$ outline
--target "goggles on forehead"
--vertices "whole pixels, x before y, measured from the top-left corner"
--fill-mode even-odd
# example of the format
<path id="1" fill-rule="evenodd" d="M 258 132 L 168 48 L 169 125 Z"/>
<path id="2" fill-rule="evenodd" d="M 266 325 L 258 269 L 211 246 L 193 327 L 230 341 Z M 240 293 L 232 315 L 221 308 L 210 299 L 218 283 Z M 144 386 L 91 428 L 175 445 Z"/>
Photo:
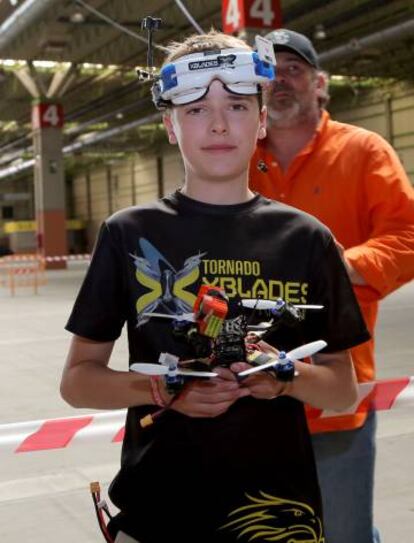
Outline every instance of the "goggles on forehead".
<path id="1" fill-rule="evenodd" d="M 183 105 L 199 100 L 207 94 L 209 86 L 214 79 L 219 79 L 223 84 L 226 90 L 234 94 L 247 95 L 260 94 L 260 85 L 275 78 L 274 66 L 260 58 L 258 53 L 244 49 L 230 48 L 219 51 L 209 51 L 187 55 L 163 67 L 152 89 L 154 103 L 158 109 L 164 109 L 170 105 Z"/>

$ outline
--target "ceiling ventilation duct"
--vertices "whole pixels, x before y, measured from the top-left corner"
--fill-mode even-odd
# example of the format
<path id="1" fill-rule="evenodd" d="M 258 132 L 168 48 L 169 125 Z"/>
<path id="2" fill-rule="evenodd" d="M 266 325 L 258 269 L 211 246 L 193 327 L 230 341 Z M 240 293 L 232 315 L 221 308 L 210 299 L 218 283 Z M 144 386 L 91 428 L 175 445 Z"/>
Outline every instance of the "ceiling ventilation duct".
<path id="1" fill-rule="evenodd" d="M 0 52 L 4 50 L 11 45 L 12 41 L 17 37 L 37 19 L 43 15 L 48 9 L 57 4 L 61 4 L 61 0 L 27 0 L 17 8 L 13 12 L 3 23 L 0 27 Z"/>
<path id="2" fill-rule="evenodd" d="M 350 55 L 354 55 L 360 53 L 363 49 L 385 43 L 390 43 L 396 40 L 400 40 L 407 36 L 408 37 L 412 37 L 414 32 L 414 19 L 410 19 L 410 20 L 357 39 L 353 39 L 347 43 L 319 54 L 319 60 L 322 65 L 329 64 L 344 58 Z"/>

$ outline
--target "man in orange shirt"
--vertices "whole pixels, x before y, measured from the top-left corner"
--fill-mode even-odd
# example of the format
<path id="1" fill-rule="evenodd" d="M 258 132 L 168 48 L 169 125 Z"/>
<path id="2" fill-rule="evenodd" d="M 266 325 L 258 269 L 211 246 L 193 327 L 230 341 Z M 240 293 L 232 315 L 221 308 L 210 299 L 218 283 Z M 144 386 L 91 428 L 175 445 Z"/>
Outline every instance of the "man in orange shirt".
<path id="1" fill-rule="evenodd" d="M 389 144 L 376 134 L 361 128 L 333 121 L 324 108 L 328 100 L 326 74 L 319 69 L 318 58 L 312 44 L 304 35 L 281 28 L 265 36 L 273 42 L 277 60 L 277 75 L 269 90 L 267 138 L 261 141 L 251 162 L 250 187 L 268 197 L 293 206 L 312 214 L 332 230 L 343 258 L 369 330 L 373 337 L 379 300 L 414 277 L 414 192 L 396 154 Z M 373 526 L 373 499 L 375 448 L 375 412 L 309 422 L 312 432 L 320 482 L 323 496 L 327 543 L 371 543 L 380 541 L 378 532 Z M 351 350 L 359 382 L 372 381 L 375 377 L 374 341 L 371 340 Z"/>

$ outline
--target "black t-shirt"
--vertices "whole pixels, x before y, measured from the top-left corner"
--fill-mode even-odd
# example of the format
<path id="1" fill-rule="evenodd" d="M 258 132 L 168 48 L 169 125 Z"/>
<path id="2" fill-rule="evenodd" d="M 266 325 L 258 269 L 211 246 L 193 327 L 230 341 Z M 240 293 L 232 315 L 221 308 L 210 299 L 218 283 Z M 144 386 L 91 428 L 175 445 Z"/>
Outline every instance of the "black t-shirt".
<path id="1" fill-rule="evenodd" d="M 102 226 L 89 269 L 66 328 L 75 334 L 99 341 L 110 341 L 118 338 L 126 320 L 128 328 L 130 362 L 157 362 L 161 351 L 187 358 L 191 355 L 190 347 L 173 336 L 169 320 L 143 317 L 143 313 L 153 312 L 175 314 L 191 312 L 200 284 L 213 284 L 225 289 L 234 316 L 239 298 L 284 299 L 294 304 L 323 304 L 325 309 L 309 313 L 298 328 L 280 327 L 268 340 L 284 351 L 319 338 L 328 342 L 325 352 L 343 350 L 367 340 L 368 335 L 347 275 L 328 229 L 308 214 L 257 195 L 248 202 L 235 205 L 214 205 L 197 202 L 177 192 L 150 205 L 128 208 L 113 215 Z M 161 543 L 167 540 L 204 543 L 247 541 L 254 536 L 256 541 L 266 541 L 258 532 L 296 538 L 291 541 L 312 540 L 311 533 L 321 534 L 321 508 L 312 452 L 302 403 L 292 398 L 283 397 L 270 401 L 245 398 L 235 403 L 225 414 L 212 419 L 190 418 L 171 410 L 149 428 L 140 430 L 139 420 L 156 406 L 141 406 L 128 409 L 121 470 L 111 486 L 110 497 L 124 514 L 124 530 L 144 543 Z"/>

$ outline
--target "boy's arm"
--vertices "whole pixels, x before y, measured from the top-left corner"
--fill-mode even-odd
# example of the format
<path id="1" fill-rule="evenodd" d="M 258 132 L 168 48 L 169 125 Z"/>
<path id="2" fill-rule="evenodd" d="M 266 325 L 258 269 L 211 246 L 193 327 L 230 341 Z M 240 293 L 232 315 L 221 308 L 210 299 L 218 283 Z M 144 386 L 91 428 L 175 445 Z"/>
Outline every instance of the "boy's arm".
<path id="1" fill-rule="evenodd" d="M 132 372 L 124 372 L 111 369 L 108 365 L 114 342 L 99 342 L 74 335 L 63 372 L 61 384 L 61 394 L 64 400 L 74 407 L 82 408 L 115 409 L 141 405 L 149 405 L 154 404 L 149 377 Z M 188 416 L 207 417 L 214 417 L 223 413 L 239 398 L 248 394 L 247 390 L 240 387 L 233 374 L 228 370 L 218 368 L 219 377 L 214 379 L 191 380 L 170 407 Z M 167 405 L 172 398 L 161 384 L 160 394 Z"/>
<path id="2" fill-rule="evenodd" d="M 354 369 L 349 351 L 341 351 L 333 353 L 314 355 L 312 364 L 296 361 L 295 366 L 300 375 L 293 380 L 287 394 L 309 404 L 314 407 L 322 409 L 331 409 L 340 411 L 352 405 L 357 399 L 358 391 L 356 378 Z"/>
<path id="3" fill-rule="evenodd" d="M 74 335 L 72 341 L 62 376 L 61 385 L 61 394 L 64 400 L 74 407 L 83 408 L 114 409 L 129 407 L 135 405 L 153 404 L 149 378 L 136 373 L 117 371 L 108 367 L 109 360 L 115 342 L 99 342 Z"/>

